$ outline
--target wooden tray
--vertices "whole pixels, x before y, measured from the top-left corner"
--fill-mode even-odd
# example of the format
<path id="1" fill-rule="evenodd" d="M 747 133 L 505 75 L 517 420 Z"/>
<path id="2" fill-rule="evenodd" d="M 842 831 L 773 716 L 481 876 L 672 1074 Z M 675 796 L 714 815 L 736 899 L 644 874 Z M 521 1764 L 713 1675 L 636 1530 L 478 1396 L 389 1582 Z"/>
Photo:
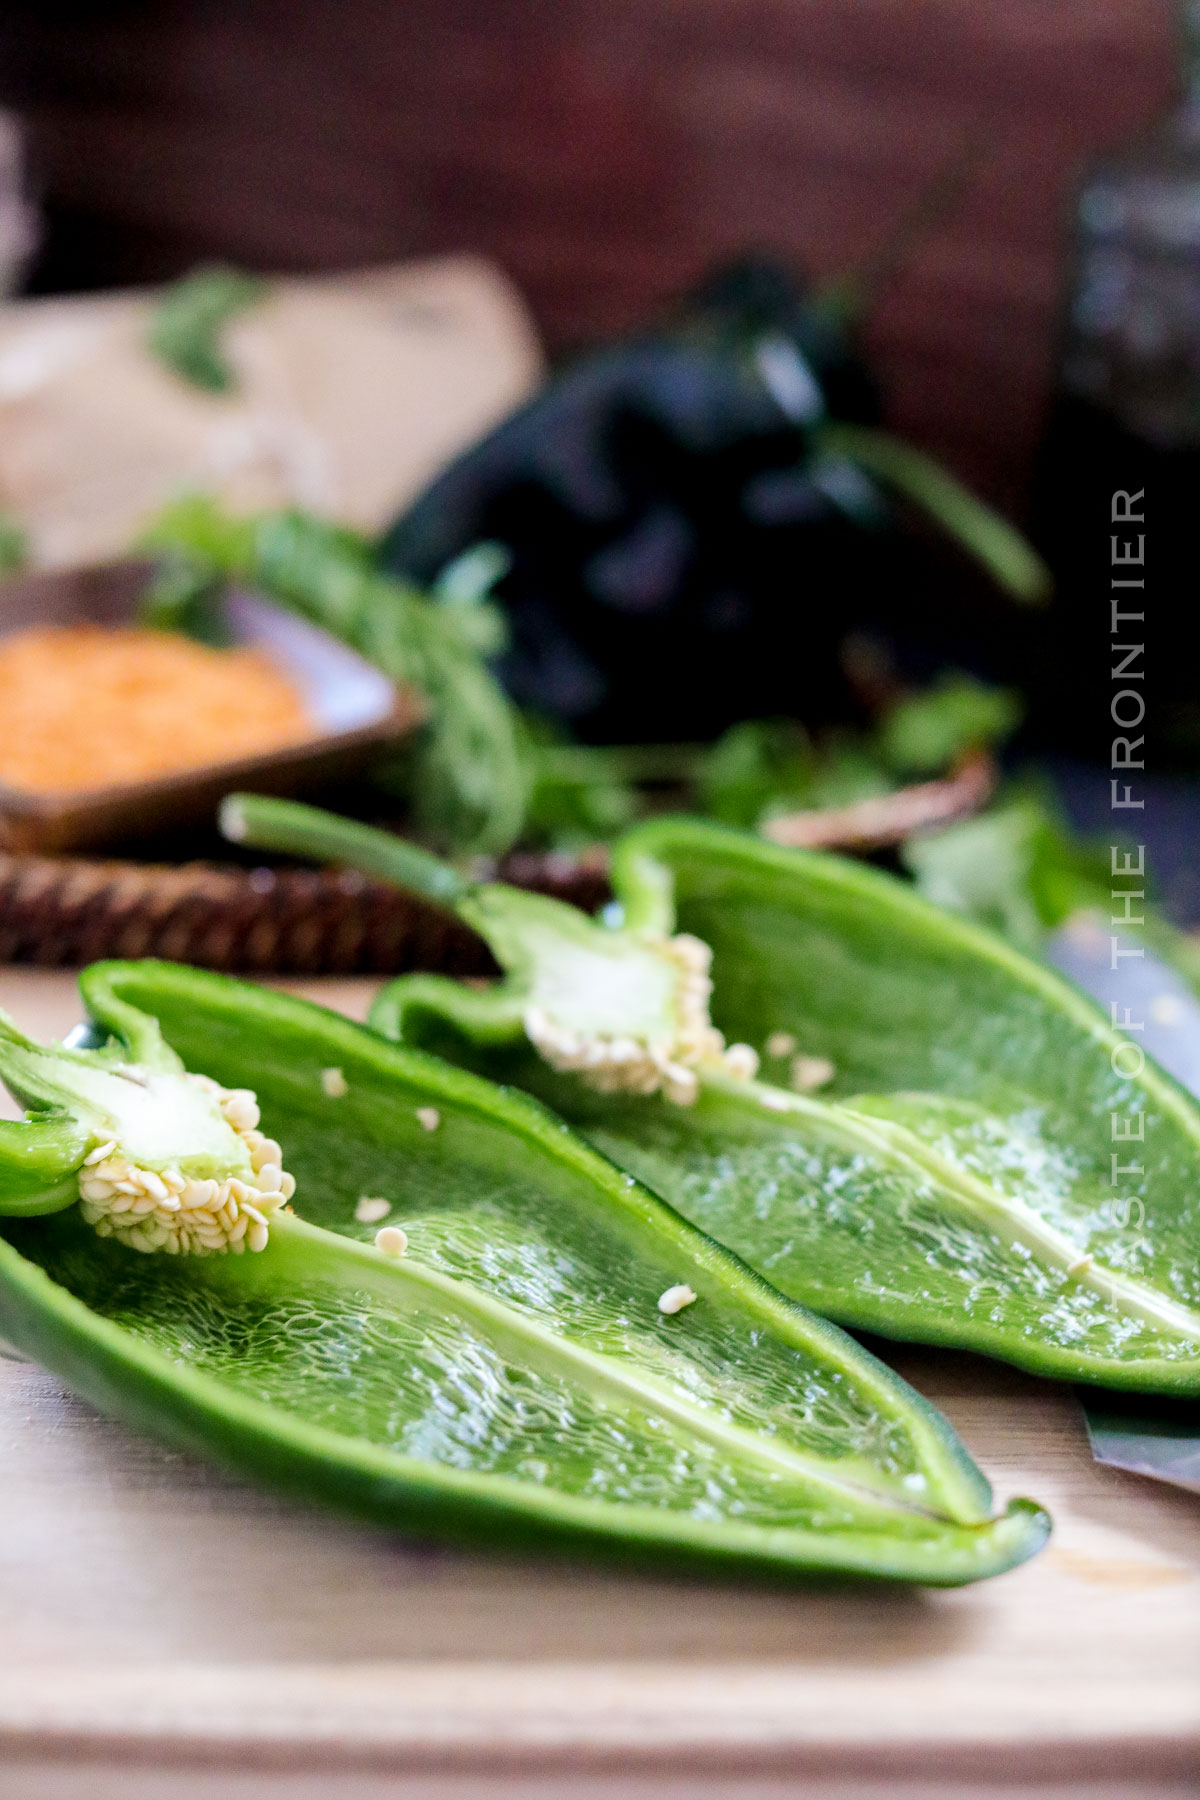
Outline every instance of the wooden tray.
<path id="1" fill-rule="evenodd" d="M 1015 1800 L 1156 1800 L 1195 1793 L 1200 1775 L 1200 1511 L 1193 1496 L 1093 1464 L 1070 1391 L 964 1356 L 886 1346 L 887 1359 L 950 1415 L 1002 1497 L 1029 1492 L 1049 1506 L 1057 1525 L 1050 1548 L 1025 1568 L 977 1587 L 942 1594 L 872 1586 L 791 1588 L 634 1576 L 579 1563 L 452 1552 L 377 1534 L 280 1501 L 102 1420 L 32 1365 L 0 1363 L 0 1800 L 510 1800 Z M 79 1015 L 69 976 L 0 970 L 0 1003 L 38 1034 L 62 1033 Z M 288 983 L 361 1017 L 372 982 Z"/>
<path id="2" fill-rule="evenodd" d="M 225 793 L 240 789 L 288 795 L 355 774 L 409 737 L 426 716 L 425 700 L 412 689 L 399 689 L 376 668 L 330 634 L 258 594 L 232 589 L 220 597 L 218 618 L 230 643 L 252 648 L 271 663 L 300 694 L 313 724 L 301 742 L 231 761 L 217 761 L 141 780 L 69 793 L 34 793 L 0 784 L 0 847 L 13 852 L 58 852 L 101 847 L 166 828 L 208 825 Z M 136 623 L 153 564 L 135 560 L 88 568 L 27 574 L 0 581 L 0 636 L 32 626 Z"/>

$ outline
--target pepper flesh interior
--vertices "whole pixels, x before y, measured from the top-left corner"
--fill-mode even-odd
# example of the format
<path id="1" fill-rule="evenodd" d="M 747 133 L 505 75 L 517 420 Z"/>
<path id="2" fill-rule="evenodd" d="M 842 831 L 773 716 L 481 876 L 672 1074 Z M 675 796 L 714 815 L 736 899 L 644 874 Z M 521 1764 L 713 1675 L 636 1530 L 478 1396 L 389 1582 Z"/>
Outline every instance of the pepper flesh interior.
<path id="1" fill-rule="evenodd" d="M 667 1556 L 786 1572 L 837 1570 L 938 1583 L 978 1579 L 1033 1554 L 1047 1535 L 1046 1517 L 1024 1502 L 996 1519 L 987 1484 L 938 1415 L 850 1339 L 788 1303 L 527 1099 L 405 1050 L 300 1000 L 165 963 L 95 967 L 80 980 L 90 1017 L 117 1034 L 138 1066 L 155 1063 L 143 1040 L 151 1013 L 189 1061 L 231 1086 L 253 1082 L 303 1173 L 310 1219 L 280 1218 L 267 1255 L 204 1259 L 133 1255 L 96 1239 L 73 1205 L 58 1219 L 0 1221 L 0 1329 L 96 1403 L 281 1486 L 384 1521 L 487 1544 L 551 1539 L 636 1552 L 657 1568 Z M 383 1254 L 354 1213 L 363 1195 L 404 1195 L 409 1255 Z M 0 1125 L 0 1179 L 15 1183 L 29 1159 L 13 1140 L 39 1141 L 43 1126 Z M 323 1092 L 321 1070 L 342 1068 L 354 1099 Z M 700 1298 L 671 1319 L 657 1302 L 685 1299 L 684 1289 Z M 432 1135 L 413 1113 L 428 1105 L 443 1122 Z"/>
<path id="2" fill-rule="evenodd" d="M 496 886 L 481 888 L 461 904 L 461 915 L 480 930 L 510 974 L 523 1001 L 522 1022 L 532 1044 L 554 1070 L 576 1073 L 585 1084 L 602 1093 L 661 1094 L 674 1104 L 691 1105 L 699 1090 L 699 1071 L 709 1064 L 727 1075 L 752 1077 L 759 1061 L 748 1045 L 728 1046 L 709 1016 L 711 949 L 694 935 L 605 927 L 557 901 Z"/>
<path id="3" fill-rule="evenodd" d="M 498 886 L 479 887 L 407 841 L 291 802 L 237 795 L 222 808 L 223 827 L 234 840 L 347 863 L 450 908 L 483 935 L 507 977 L 483 993 L 438 975 L 406 974 L 381 990 L 369 1023 L 392 1041 L 433 1050 L 530 1090 L 581 1129 L 596 1147 L 795 1299 L 853 1327 L 994 1354 L 1044 1375 L 1164 1394 L 1200 1392 L 1200 1291 L 1195 1258 L 1200 1131 L 1196 1104 L 1148 1064 L 1136 1077 L 1120 1071 L 1127 1038 L 1059 978 L 988 935 L 939 911 L 885 873 L 812 852 L 787 850 L 700 820 L 660 818 L 637 827 L 613 847 L 611 872 L 622 937 L 674 932 L 678 918 L 717 950 L 722 1024 L 762 1045 L 770 1059 L 792 1056 L 791 1088 L 747 1080 L 755 1052 L 735 1045 L 720 1063 L 698 1063 L 699 1104 L 688 1110 L 595 1101 L 579 1069 L 565 1082 L 519 1049 L 551 935 L 584 946 L 601 928 L 561 903 Z M 1144 1117 L 1155 1119 L 1154 1164 L 1118 1199 L 1112 1143 L 1140 1135 Z M 837 1082 L 820 1100 L 797 1090 Z"/>
<path id="4" fill-rule="evenodd" d="M 669 904 L 614 923 L 593 921 L 579 910 L 552 897 L 496 883 L 473 883 L 420 847 L 305 804 L 234 793 L 221 803 L 220 826 L 231 842 L 338 860 L 418 893 L 456 914 L 483 936 L 506 976 L 486 994 L 470 995 L 465 1004 L 495 1041 L 524 1033 L 551 1068 L 576 1074 L 584 1084 L 603 1093 L 662 1094 L 668 1101 L 687 1106 L 696 1100 L 705 1068 L 726 1078 L 749 1079 L 758 1071 L 758 1055 L 747 1043 L 729 1046 L 710 1020 L 710 946 L 690 934 L 672 934 L 673 914 Z M 438 986 L 438 977 L 416 977 L 417 984 Z M 451 983 L 438 990 L 448 999 Z"/>
<path id="5" fill-rule="evenodd" d="M 156 1033 L 143 1033 L 146 1060 L 130 1060 L 118 1044 L 91 1051 L 35 1044 L 0 1014 L 0 1078 L 37 1123 L 67 1117 L 79 1127 L 85 1155 L 75 1171 L 81 1215 L 98 1232 L 140 1252 L 202 1255 L 262 1250 L 268 1241 L 270 1220 L 296 1191 L 293 1178 L 282 1167 L 282 1148 L 259 1130 L 259 1110 L 254 1093 L 244 1089 L 226 1090 L 204 1075 L 187 1072 Z"/>

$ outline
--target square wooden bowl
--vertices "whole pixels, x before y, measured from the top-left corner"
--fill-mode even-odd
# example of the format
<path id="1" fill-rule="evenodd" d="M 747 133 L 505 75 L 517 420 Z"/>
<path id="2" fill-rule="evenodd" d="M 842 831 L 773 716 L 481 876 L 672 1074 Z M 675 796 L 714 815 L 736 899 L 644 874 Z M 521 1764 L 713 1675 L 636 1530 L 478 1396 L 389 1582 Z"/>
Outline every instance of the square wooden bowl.
<path id="1" fill-rule="evenodd" d="M 102 846 L 188 823 L 211 820 L 223 795 L 239 788 L 290 795 L 351 775 L 409 735 L 424 718 L 424 700 L 413 690 L 399 688 L 374 666 L 326 632 L 252 592 L 233 589 L 218 603 L 223 634 L 231 644 L 252 648 L 271 660 L 300 694 L 315 725 L 311 738 L 269 753 L 205 765 L 145 781 L 77 792 L 35 793 L 0 784 L 0 850 L 51 853 Z M 126 562 L 93 568 L 16 577 L 0 583 L 0 637 L 32 626 L 92 624 L 133 624 L 153 567 L 146 562 Z"/>

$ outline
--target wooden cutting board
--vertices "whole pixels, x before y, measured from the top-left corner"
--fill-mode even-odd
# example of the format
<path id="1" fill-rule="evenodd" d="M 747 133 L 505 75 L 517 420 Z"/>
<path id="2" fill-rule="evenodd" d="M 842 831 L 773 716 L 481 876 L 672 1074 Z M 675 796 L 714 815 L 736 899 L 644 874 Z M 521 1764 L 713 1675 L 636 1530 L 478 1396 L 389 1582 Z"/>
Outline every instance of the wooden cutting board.
<path id="1" fill-rule="evenodd" d="M 0 1360 L 0 1800 L 318 1800 L 494 1800 L 756 1800 L 802 1794 L 824 1800 L 965 1800 L 990 1795 L 1180 1797 L 1200 1787 L 1200 1506 L 1195 1497 L 1093 1464 L 1071 1392 L 965 1356 L 897 1349 L 893 1363 L 949 1414 L 1001 1495 L 1033 1494 L 1057 1522 L 1051 1546 L 1029 1566 L 978 1587 L 943 1593 L 869 1587 L 785 1588 L 614 1573 L 579 1563 L 453 1552 L 376 1533 L 278 1500 L 105 1421 L 30 1364 Z M 0 1002 L 36 1033 L 63 1032 L 79 1012 L 68 976 L 0 969 Z M 369 982 L 290 983 L 360 1016 Z"/>

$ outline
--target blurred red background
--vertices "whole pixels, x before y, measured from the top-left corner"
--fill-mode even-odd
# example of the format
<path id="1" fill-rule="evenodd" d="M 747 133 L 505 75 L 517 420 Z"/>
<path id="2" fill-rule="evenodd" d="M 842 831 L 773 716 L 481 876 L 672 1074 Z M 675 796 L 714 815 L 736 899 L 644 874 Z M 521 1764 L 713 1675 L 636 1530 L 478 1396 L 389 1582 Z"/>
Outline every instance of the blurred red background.
<path id="1" fill-rule="evenodd" d="M 524 288 L 552 350 L 590 341 L 638 321 L 724 252 L 772 248 L 824 275 L 846 269 L 881 246 L 903 212 L 950 166 L 976 155 L 958 206 L 925 232 L 874 314 L 869 339 L 884 381 L 890 421 L 1008 506 L 1020 509 L 1052 362 L 1071 187 L 1087 158 L 1131 133 L 1168 99 L 1173 71 L 1169 0 L 403 0 L 178 0 L 97 8 L 9 1 L 0 14 L 0 99 L 25 109 L 48 234 L 34 282 L 43 291 L 165 278 L 215 255 L 266 270 L 322 269 L 463 246 L 493 254 Z"/>

